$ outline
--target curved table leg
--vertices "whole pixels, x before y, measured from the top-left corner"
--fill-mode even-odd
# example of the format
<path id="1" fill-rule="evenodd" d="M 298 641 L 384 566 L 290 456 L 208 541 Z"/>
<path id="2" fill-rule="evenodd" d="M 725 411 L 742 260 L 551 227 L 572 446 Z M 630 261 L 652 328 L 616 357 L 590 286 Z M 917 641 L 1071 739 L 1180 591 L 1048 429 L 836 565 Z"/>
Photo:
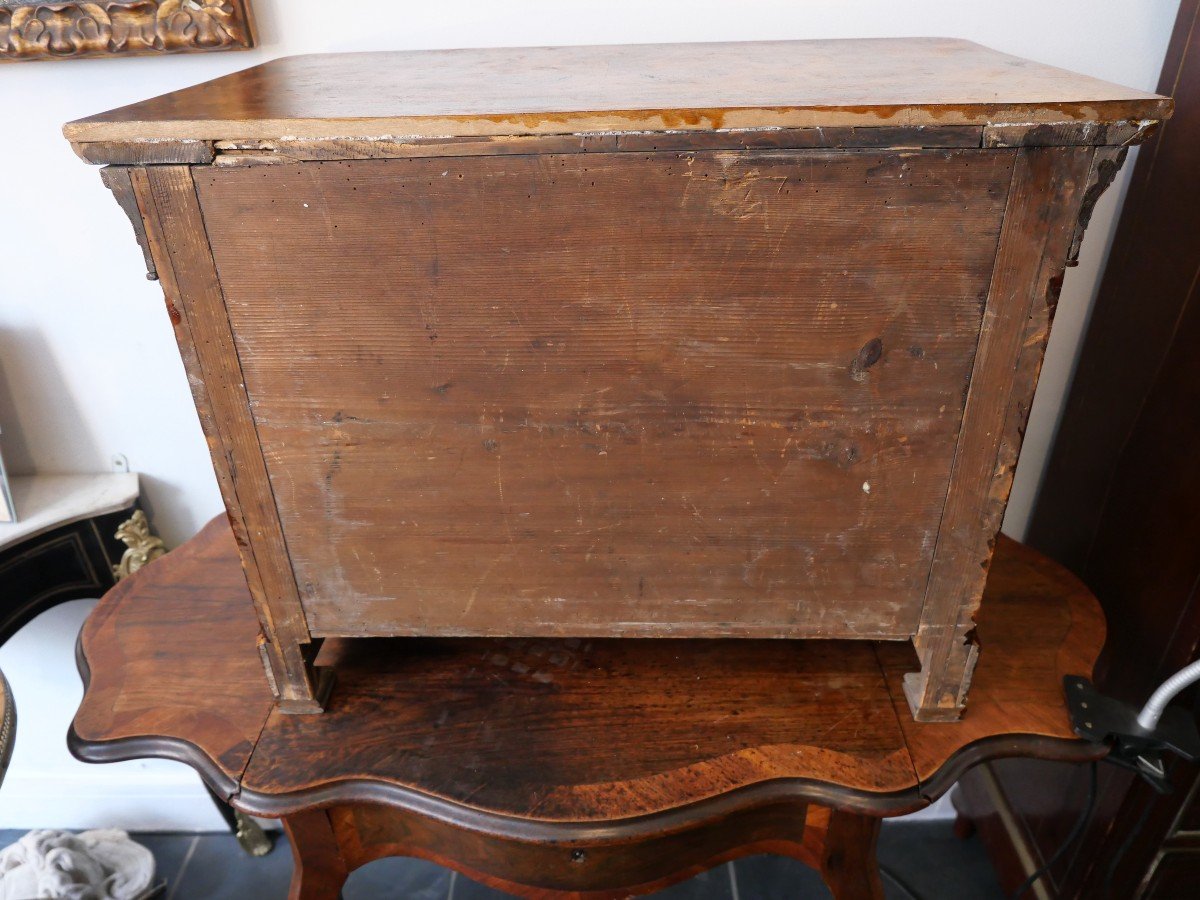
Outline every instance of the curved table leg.
<path id="1" fill-rule="evenodd" d="M 882 819 L 834 810 L 830 814 L 829 824 L 821 854 L 820 869 L 822 877 L 836 900 L 883 900 L 884 894 L 876 857 L 876 849 Z"/>
<path id="2" fill-rule="evenodd" d="M 315 810 L 284 817 L 283 825 L 291 846 L 294 863 L 294 869 L 288 896 L 290 900 L 337 900 L 349 873 L 329 817 L 325 810 Z"/>

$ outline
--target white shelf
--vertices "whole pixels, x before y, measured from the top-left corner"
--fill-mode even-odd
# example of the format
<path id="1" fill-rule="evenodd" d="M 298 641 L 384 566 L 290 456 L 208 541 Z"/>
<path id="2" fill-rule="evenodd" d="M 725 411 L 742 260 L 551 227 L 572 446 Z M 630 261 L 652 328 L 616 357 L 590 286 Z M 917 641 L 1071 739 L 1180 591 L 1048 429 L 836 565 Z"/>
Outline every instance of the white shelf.
<path id="1" fill-rule="evenodd" d="M 134 473 L 106 473 L 100 474 L 15 476 L 10 478 L 10 487 L 18 521 L 11 523 L 0 523 L 0 551 L 39 534 L 76 521 L 120 510 L 132 504 L 139 494 L 138 475 Z"/>

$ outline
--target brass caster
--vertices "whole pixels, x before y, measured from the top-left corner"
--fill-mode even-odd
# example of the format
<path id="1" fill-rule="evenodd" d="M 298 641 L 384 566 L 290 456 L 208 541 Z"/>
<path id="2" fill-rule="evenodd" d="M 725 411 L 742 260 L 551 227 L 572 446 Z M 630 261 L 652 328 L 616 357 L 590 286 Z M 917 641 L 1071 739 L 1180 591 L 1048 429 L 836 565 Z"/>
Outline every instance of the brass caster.
<path id="1" fill-rule="evenodd" d="M 234 814 L 237 823 L 236 838 L 245 852 L 254 857 L 261 857 L 267 855 L 273 847 L 273 839 L 249 816 L 235 809 Z"/>

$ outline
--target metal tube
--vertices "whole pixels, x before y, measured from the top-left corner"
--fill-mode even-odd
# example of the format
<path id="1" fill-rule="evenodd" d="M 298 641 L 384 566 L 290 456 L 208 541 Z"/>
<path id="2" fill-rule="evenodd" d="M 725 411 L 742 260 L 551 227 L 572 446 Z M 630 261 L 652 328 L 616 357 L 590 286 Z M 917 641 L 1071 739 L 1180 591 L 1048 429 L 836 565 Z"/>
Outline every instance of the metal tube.
<path id="1" fill-rule="evenodd" d="M 1175 696 L 1186 687 L 1200 680 L 1200 660 L 1197 660 L 1171 676 L 1154 692 L 1140 712 L 1137 719 L 1139 726 L 1148 731 L 1154 731 L 1166 707 Z"/>

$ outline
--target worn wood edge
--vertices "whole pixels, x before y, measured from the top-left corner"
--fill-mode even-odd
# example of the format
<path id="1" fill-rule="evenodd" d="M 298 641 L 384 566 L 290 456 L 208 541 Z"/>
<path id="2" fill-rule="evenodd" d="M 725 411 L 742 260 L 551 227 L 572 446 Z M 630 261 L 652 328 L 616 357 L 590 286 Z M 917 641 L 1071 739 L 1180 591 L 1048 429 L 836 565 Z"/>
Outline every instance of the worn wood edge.
<path id="1" fill-rule="evenodd" d="M 1153 124 L 1170 117 L 1174 103 L 1167 97 L 1101 101 L 1090 103 L 976 105 L 970 115 L 959 106 L 747 107 L 716 110 L 692 109 L 605 110 L 572 112 L 519 112 L 502 115 L 466 115 L 369 118 L 229 120 L 225 119 L 115 122 L 78 120 L 63 125 L 64 136 L 74 144 L 134 144 L 152 141 L 199 141 L 378 142 L 409 143 L 419 140 L 451 141 L 469 137 L 572 136 L 636 133 L 686 134 L 797 129 L 854 128 L 864 131 L 893 128 L 965 126 L 991 130 L 1006 141 L 1045 125 L 1060 126 L 1060 143 L 1095 142 L 1106 127 L 1139 123 L 1133 130 L 1145 138 Z M 1096 130 L 1068 127 L 1074 125 L 1093 125 Z"/>
<path id="2" fill-rule="evenodd" d="M 887 104 L 852 106 L 805 105 L 761 107 L 608 109 L 592 110 L 514 110 L 509 112 L 377 117 L 222 119 L 192 119 L 109 121 L 97 118 L 75 120 L 64 125 L 64 135 L 71 141 L 178 139 L 212 140 L 302 138 L 449 137 L 476 135 L 562 134 L 637 131 L 710 131 L 722 129 L 909 126 L 918 125 L 964 125 L 987 126 L 1089 122 L 1099 124 L 1168 118 L 1173 108 L 1172 99 L 1153 95 L 1138 98 L 1064 102 L 937 104 Z"/>
<path id="3" fill-rule="evenodd" d="M 313 715 L 323 713 L 332 692 L 336 679 L 335 672 L 332 667 L 311 665 L 311 661 L 316 657 L 322 638 L 316 636 L 307 647 L 314 648 L 305 653 L 309 662 L 313 685 L 313 697 L 307 698 L 283 697 L 279 692 L 269 665 L 265 662 L 268 679 L 272 682 L 272 692 L 278 697 L 277 706 L 281 713 L 289 715 Z"/>
<path id="4" fill-rule="evenodd" d="M 72 148 L 78 157 L 89 164 L 132 166 L 164 164 L 208 164 L 213 162 L 216 154 L 213 141 L 184 140 L 134 141 L 72 143 Z"/>
<path id="5" fill-rule="evenodd" d="M 232 130 L 210 138 L 141 139 L 133 137 L 92 140 L 70 139 L 77 154 L 89 164 L 215 164 L 220 166 L 278 164 L 304 161 L 577 152 L 646 152 L 652 150 L 727 149 L 922 149 L 955 148 L 999 149 L 1026 146 L 1082 145 L 1135 145 L 1152 135 L 1162 119 L 1134 119 L 1107 123 L 1062 121 L 1009 124 L 855 124 L 702 129 L 674 128 L 566 132 L 556 131 L 535 134 L 505 133 L 432 135 L 393 133 L 365 136 L 337 134 L 307 136 L 237 137 Z"/>
<path id="6" fill-rule="evenodd" d="M 216 166 L 241 166 L 336 160 L 550 154 L 730 150 L 887 149 L 970 149 L 982 146 L 983 130 L 980 126 L 925 126 L 864 128 L 850 126 L 825 128 L 724 129 L 707 132 L 664 131 L 432 138 L 324 139 L 226 140 L 214 142 Z"/>
<path id="7" fill-rule="evenodd" d="M 905 677 L 903 689 L 914 719 L 921 722 L 951 722 L 960 718 L 979 654 L 974 625 L 979 601 L 966 606 L 945 600 L 965 595 L 982 598 L 1022 439 L 1028 408 L 1019 399 L 1033 394 L 1049 332 L 1051 319 L 1096 149 L 1057 146 L 1018 148 L 1009 195 L 997 242 L 994 269 L 980 328 L 980 341 L 971 375 L 960 434 L 918 630 L 914 638 L 922 669 Z M 984 487 L 982 507 L 972 509 L 959 503 L 960 484 L 975 480 Z M 1047 184 L 1044 196 L 1020 196 Z M 997 303 L 997 296 L 1014 293 L 1011 304 Z M 994 394 L 1001 390 L 1004 406 L 995 406 Z M 963 442 L 967 434 L 979 435 L 974 444 Z M 1011 368 L 1006 362 L 1015 352 L 1017 361 Z"/>
<path id="8" fill-rule="evenodd" d="M 233 776 L 202 748 L 186 739 L 170 736 L 149 734 L 106 740 L 85 739 L 78 732 L 73 717 L 66 739 L 68 749 L 74 758 L 86 763 L 107 763 L 149 758 L 169 759 L 191 766 L 213 790 L 228 801 L 237 793 L 242 773 Z M 78 635 L 75 644 L 75 662 L 84 687 L 85 698 L 91 683 L 91 668 L 87 658 L 85 644 L 86 626 Z M 269 706 L 263 713 L 263 726 L 271 714 Z M 125 584 L 134 583 L 140 572 L 124 580 Z M 245 760 L 247 767 L 253 755 L 253 747 Z"/>
<path id="9" fill-rule="evenodd" d="M 1050 146 L 1117 146 L 1126 147 L 1142 143 L 1155 133 L 1162 121 L 1157 118 L 1106 123 L 1086 122 L 1071 122 L 1038 124 L 990 125 L 983 129 L 983 148 Z"/>

